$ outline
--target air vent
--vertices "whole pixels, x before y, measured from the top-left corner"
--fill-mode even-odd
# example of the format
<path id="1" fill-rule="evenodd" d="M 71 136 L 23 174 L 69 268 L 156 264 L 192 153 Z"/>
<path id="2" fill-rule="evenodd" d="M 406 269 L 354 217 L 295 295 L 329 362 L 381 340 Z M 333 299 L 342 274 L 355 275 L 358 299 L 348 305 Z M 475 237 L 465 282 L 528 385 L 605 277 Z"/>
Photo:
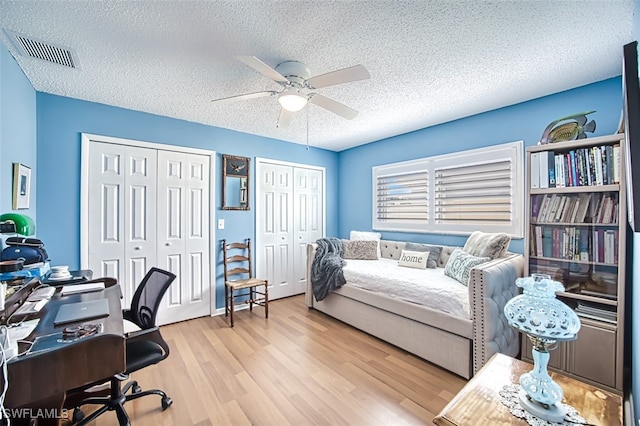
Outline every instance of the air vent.
<path id="1" fill-rule="evenodd" d="M 72 51 L 66 48 L 58 46 L 6 30 L 5 31 L 14 46 L 21 55 L 35 58 L 72 68 L 78 68 L 78 63 Z"/>

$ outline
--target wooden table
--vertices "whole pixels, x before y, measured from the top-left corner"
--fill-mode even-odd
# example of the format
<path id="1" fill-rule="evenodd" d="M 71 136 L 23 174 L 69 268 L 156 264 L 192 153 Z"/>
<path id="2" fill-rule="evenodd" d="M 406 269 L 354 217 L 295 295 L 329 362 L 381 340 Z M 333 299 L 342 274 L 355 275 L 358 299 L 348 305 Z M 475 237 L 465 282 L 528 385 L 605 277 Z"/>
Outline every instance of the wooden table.
<path id="1" fill-rule="evenodd" d="M 489 361 L 444 408 L 432 421 L 437 425 L 477 425 L 481 424 L 492 425 L 527 425 L 526 421 L 513 416 L 507 407 L 501 403 L 499 392 L 504 385 L 518 383 L 520 375 L 533 369 L 531 364 L 500 354 L 496 354 Z M 556 373 L 550 373 L 554 380 L 560 385 L 564 392 L 563 402 L 575 408 L 580 416 L 584 418 L 587 423 L 601 425 L 622 425 L 622 398 L 618 395 L 578 381 Z"/>

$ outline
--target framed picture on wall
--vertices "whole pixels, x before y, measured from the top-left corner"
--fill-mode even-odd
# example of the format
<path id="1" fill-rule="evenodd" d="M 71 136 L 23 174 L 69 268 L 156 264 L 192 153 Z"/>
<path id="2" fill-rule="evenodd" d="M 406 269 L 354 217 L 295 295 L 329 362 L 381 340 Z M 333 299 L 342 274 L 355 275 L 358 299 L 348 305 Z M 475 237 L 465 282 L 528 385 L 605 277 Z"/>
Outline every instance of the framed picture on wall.
<path id="1" fill-rule="evenodd" d="M 22 209 L 28 209 L 30 201 L 30 190 L 31 168 L 19 163 L 13 163 L 13 210 Z"/>

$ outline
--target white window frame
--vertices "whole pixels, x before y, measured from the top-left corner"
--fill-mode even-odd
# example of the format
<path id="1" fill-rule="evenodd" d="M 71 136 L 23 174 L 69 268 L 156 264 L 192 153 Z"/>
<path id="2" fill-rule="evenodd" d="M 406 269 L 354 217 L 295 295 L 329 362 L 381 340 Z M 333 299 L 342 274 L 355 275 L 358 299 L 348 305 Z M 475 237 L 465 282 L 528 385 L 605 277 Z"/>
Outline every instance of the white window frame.
<path id="1" fill-rule="evenodd" d="M 488 232 L 505 232 L 513 238 L 524 238 L 524 181 L 523 140 L 508 143 L 436 156 L 372 167 L 372 229 L 382 231 L 467 235 L 477 230 Z M 503 217 L 502 222 L 463 220 L 444 222 L 441 208 L 437 205 L 443 198 L 442 171 L 449 168 L 462 170 L 465 166 L 484 167 L 493 170 L 494 165 L 503 168 L 495 175 L 500 175 L 502 180 L 509 182 L 509 186 L 497 186 L 496 189 L 507 189 L 509 216 Z M 425 173 L 429 190 L 422 201 L 426 202 L 427 216 L 421 218 L 401 219 L 399 214 L 394 220 L 384 218 L 378 211 L 378 197 L 384 197 L 383 190 L 378 191 L 378 183 L 385 179 L 397 177 L 418 172 Z M 486 186 L 477 185 L 472 191 L 487 191 Z M 480 220 L 480 214 L 476 219 Z"/>

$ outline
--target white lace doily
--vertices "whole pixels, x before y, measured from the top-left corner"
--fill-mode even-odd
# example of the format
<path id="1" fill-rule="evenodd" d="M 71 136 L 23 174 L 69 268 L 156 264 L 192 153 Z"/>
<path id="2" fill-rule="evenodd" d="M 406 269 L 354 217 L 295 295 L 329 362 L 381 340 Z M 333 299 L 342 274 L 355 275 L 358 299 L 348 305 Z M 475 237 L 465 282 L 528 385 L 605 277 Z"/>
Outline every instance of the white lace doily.
<path id="1" fill-rule="evenodd" d="M 519 394 L 522 388 L 519 384 L 512 384 L 510 385 L 505 385 L 499 393 L 501 399 L 501 403 L 507 407 L 514 416 L 525 420 L 530 426 L 545 426 L 568 425 L 573 425 L 586 424 L 586 420 L 579 415 L 576 409 L 566 404 L 560 403 L 568 410 L 563 423 L 555 423 L 544 420 L 537 417 L 522 408 L 519 402 Z"/>

